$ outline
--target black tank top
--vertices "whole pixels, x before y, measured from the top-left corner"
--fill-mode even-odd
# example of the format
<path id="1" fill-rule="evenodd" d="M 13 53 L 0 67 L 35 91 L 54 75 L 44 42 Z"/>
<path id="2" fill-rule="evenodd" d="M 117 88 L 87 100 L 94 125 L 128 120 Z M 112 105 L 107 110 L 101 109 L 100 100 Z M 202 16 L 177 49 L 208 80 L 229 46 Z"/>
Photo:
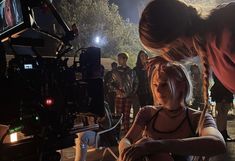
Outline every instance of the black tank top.
<path id="1" fill-rule="evenodd" d="M 190 137 L 196 136 L 197 136 L 197 135 L 194 129 L 191 121 L 189 115 L 189 111 L 187 107 L 186 110 L 186 115 L 185 117 L 175 129 L 170 131 L 161 131 L 155 128 L 154 124 L 157 118 L 160 111 L 164 109 L 162 108 L 160 108 L 153 116 L 148 122 L 149 123 L 153 122 L 152 123 L 152 129 L 156 132 L 164 134 L 168 134 L 173 133 L 180 129 L 180 128 L 184 123 L 186 120 L 188 124 L 191 131 L 193 135 Z M 193 159 L 189 156 L 186 156 L 171 154 L 172 158 L 173 156 L 174 161 L 190 161 Z"/>

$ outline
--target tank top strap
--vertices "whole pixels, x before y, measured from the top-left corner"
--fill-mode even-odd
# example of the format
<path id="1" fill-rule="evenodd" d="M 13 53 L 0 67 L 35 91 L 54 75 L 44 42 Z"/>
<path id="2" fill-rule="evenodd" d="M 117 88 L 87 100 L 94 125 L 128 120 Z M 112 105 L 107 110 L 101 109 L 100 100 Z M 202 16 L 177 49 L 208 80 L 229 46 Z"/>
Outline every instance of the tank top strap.
<path id="1" fill-rule="evenodd" d="M 191 131 L 193 135 L 193 136 L 197 136 L 195 129 L 193 127 L 191 120 L 189 116 L 189 110 L 190 109 L 186 108 L 186 117 Z"/>
<path id="2" fill-rule="evenodd" d="M 164 108 L 160 107 L 152 117 L 147 121 L 147 126 L 150 122 L 151 124 L 151 122 L 154 118 L 158 116 L 159 112 Z"/>

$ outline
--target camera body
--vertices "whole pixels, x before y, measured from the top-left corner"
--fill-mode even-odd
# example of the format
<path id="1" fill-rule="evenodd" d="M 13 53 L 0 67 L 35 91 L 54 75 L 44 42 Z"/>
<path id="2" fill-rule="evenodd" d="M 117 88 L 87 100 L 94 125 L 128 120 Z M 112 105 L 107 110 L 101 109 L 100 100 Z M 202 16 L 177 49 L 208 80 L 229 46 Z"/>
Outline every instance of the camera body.
<path id="1" fill-rule="evenodd" d="M 101 63 L 101 54 L 99 48 L 91 47 L 82 49 L 78 62 L 74 61 L 74 65 L 68 66 L 68 59 L 63 56 L 70 50 L 70 41 L 74 39 L 77 35 L 77 28 L 70 30 L 49 0 L 41 0 L 37 1 L 31 0 L 0 0 L 0 8 L 5 12 L 6 3 L 10 5 L 12 9 L 10 15 L 14 21 L 10 24 L 6 16 L 1 17 L 0 30 L 1 49 L 0 54 L 0 126 L 0 143 L 0 160 L 3 161 L 19 160 L 24 161 L 56 161 L 60 159 L 59 154 L 55 151 L 74 145 L 74 140 L 78 131 L 74 126 L 74 124 L 77 114 L 86 113 L 90 113 L 100 116 L 104 116 L 103 71 Z M 34 17 L 32 13 L 37 10 L 41 10 L 41 6 L 45 6 L 51 11 L 50 14 L 54 16 L 65 32 L 63 36 L 61 37 L 43 31 L 37 20 L 43 19 L 40 17 Z M 4 143 L 4 139 L 10 134 L 20 132 L 24 134 L 25 139 L 12 143 Z M 5 58 L 6 52 L 4 51 L 2 42 L 16 55 L 8 63 L 7 67 Z M 27 54 L 23 52 L 17 52 L 15 46 L 30 48 L 31 54 Z M 9 126 L 8 131 L 1 131 L 1 124 Z M 36 50 L 37 47 L 46 51 L 42 54 Z M 46 55 L 51 52 L 54 57 L 43 57 L 42 55 Z M 45 39 L 50 39 L 50 43 L 44 43 Z M 53 40 L 60 41 L 53 45 Z M 56 46 L 56 51 L 49 49 Z"/>
<path id="2" fill-rule="evenodd" d="M 91 113 L 98 116 L 104 116 L 104 107 L 103 88 L 102 71 L 100 61 L 100 49 L 98 48 L 91 47 L 83 49 L 81 55 L 80 54 L 79 66 L 74 64 L 69 67 L 67 64 L 68 59 L 63 57 L 59 58 L 45 57 L 35 57 L 28 55 L 17 55 L 9 61 L 7 71 L 7 77 L 5 83 L 1 84 L 4 89 L 5 93 L 1 93 L 2 97 L 5 101 L 0 101 L 0 106 L 3 107 L 0 112 L 1 124 L 5 124 L 10 125 L 10 131 L 22 127 L 20 130 L 25 136 L 32 136 L 27 143 L 23 142 L 14 146 L 9 144 L 4 145 L 3 151 L 5 150 L 7 154 L 11 148 L 18 149 L 21 154 L 23 149 L 18 147 L 23 146 L 29 147 L 35 145 L 35 147 L 31 148 L 42 153 L 47 156 L 45 159 L 46 160 L 53 155 L 57 156 L 56 150 L 73 146 L 76 135 L 76 129 L 74 128 L 74 124 L 77 114 L 86 113 Z M 90 59 L 91 54 L 97 59 Z M 76 75 L 82 76 L 77 79 Z M 34 154 L 35 156 L 39 154 Z"/>

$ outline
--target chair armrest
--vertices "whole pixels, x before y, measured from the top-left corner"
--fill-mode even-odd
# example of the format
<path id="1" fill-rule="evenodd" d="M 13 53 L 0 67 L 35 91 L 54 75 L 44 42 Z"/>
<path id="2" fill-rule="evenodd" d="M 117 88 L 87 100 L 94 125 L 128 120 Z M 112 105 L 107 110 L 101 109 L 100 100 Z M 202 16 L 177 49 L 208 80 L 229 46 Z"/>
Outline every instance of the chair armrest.
<path id="1" fill-rule="evenodd" d="M 98 148 L 98 143 L 100 138 L 100 134 L 101 135 L 105 133 L 109 132 L 113 130 L 120 124 L 121 124 L 123 116 L 123 114 L 121 114 L 120 117 L 116 123 L 110 128 L 97 132 L 96 136 L 95 147 Z"/>

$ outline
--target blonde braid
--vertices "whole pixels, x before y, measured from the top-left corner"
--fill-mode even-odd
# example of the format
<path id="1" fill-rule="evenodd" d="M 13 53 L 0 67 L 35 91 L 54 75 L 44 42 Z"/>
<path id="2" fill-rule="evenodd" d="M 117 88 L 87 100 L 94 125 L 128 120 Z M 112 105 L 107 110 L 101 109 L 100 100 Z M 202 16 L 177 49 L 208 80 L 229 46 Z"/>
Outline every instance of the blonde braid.
<path id="1" fill-rule="evenodd" d="M 209 107 L 208 101 L 209 99 L 208 89 L 209 87 L 209 75 L 210 69 L 208 60 L 206 55 L 205 54 L 205 49 L 204 51 L 201 45 L 200 47 L 200 42 L 199 38 L 197 38 L 193 40 L 194 46 L 200 57 L 202 63 L 203 71 L 203 75 L 202 73 L 203 79 L 203 90 L 204 106 L 203 110 L 200 116 L 200 118 L 198 124 L 197 130 L 198 134 L 201 134 L 201 131 L 203 127 L 205 118 L 205 115 Z"/>

